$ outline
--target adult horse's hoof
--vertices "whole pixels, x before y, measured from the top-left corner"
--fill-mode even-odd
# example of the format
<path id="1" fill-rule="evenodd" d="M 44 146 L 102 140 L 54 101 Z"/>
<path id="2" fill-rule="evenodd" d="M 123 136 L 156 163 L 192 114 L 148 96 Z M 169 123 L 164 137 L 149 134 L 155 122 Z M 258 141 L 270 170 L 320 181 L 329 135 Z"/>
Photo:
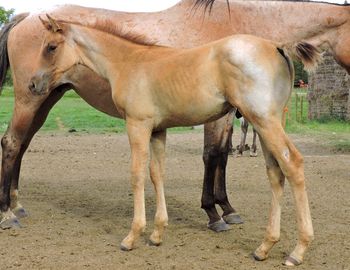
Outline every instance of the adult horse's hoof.
<path id="1" fill-rule="evenodd" d="M 223 216 L 223 220 L 228 224 L 243 224 L 244 222 L 241 218 L 237 213 L 233 213 L 229 214 L 225 216 Z"/>
<path id="2" fill-rule="evenodd" d="M 12 210 L 12 211 L 17 218 L 23 218 L 28 217 L 29 214 L 28 213 L 23 207 L 17 207 L 13 209 Z"/>
<path id="3" fill-rule="evenodd" d="M 220 219 L 220 220 L 210 224 L 208 223 L 207 227 L 212 230 L 216 232 L 220 232 L 230 230 L 230 226 L 222 219 Z"/>
<path id="4" fill-rule="evenodd" d="M 290 256 L 288 256 L 283 264 L 283 265 L 288 266 L 297 266 L 301 264 L 302 262 L 299 260 Z"/>
<path id="5" fill-rule="evenodd" d="M 258 156 L 257 152 L 250 152 L 250 157 L 257 157 Z"/>
<path id="6" fill-rule="evenodd" d="M 8 218 L 3 218 L 0 223 L 0 228 L 4 230 L 7 229 L 16 228 L 20 228 L 21 226 L 21 225 L 17 217 L 15 216 Z"/>

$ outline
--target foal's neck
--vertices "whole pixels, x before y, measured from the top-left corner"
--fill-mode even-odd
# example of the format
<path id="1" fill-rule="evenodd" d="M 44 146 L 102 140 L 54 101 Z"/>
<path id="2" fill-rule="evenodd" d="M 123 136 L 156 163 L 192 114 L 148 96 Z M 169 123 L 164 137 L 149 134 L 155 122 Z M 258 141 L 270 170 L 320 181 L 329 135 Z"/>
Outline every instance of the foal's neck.
<path id="1" fill-rule="evenodd" d="M 118 36 L 85 26 L 75 25 L 71 25 L 72 36 L 74 36 L 74 40 L 78 47 L 79 47 L 81 63 L 91 69 L 98 74 L 109 81 L 110 83 L 117 78 L 122 70 L 128 65 L 134 65 L 136 67 L 143 62 L 155 59 L 163 54 L 172 52 L 174 49 L 152 45 L 148 45 L 138 44 Z"/>

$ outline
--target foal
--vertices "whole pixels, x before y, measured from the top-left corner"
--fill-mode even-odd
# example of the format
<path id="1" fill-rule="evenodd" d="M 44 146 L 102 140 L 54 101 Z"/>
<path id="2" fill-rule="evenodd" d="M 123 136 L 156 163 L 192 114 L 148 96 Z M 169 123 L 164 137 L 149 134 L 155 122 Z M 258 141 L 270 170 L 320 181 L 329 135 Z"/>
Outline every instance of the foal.
<path id="1" fill-rule="evenodd" d="M 164 231 L 168 221 L 163 184 L 166 129 L 175 126 L 191 126 L 218 119 L 233 108 L 238 108 L 245 118 L 253 124 L 259 134 L 267 166 L 267 172 L 273 192 L 273 201 L 265 238 L 254 254 L 257 261 L 266 259 L 270 250 L 279 239 L 280 231 L 280 201 L 283 191 L 284 177 L 289 179 L 296 201 L 299 240 L 296 247 L 285 263 L 292 266 L 301 263 L 305 252 L 313 236 L 313 231 L 304 179 L 303 158 L 285 134 L 281 124 L 282 111 L 290 96 L 293 84 L 293 66 L 288 54 L 295 54 L 308 66 L 316 63 L 318 54 L 316 49 L 309 44 L 285 45 L 278 47 L 272 42 L 256 37 L 245 35 L 232 36 L 194 49 L 176 49 L 132 42 L 128 37 L 106 31 L 101 22 L 88 26 L 83 26 L 78 23 L 58 22 L 48 16 L 48 21 L 41 20 L 47 30 L 36 67 L 29 88 L 35 94 L 46 94 L 64 74 L 80 65 L 87 67 L 108 80 L 112 89 L 112 98 L 119 115 L 126 120 L 126 125 L 131 151 L 131 180 L 134 196 L 134 216 L 130 232 L 120 245 L 123 250 L 131 250 L 146 225 L 144 194 L 144 183 L 148 158 L 150 155 L 150 175 L 156 191 L 157 205 L 154 223 L 155 227 L 149 241 L 155 245 L 161 244 Z"/>

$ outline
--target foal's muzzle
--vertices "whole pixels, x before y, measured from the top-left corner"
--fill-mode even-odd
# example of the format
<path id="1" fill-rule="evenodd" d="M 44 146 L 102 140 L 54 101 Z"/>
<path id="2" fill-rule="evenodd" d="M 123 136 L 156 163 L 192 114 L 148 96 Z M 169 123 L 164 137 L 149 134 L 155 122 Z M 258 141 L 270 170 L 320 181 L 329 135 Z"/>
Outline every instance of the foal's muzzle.
<path id="1" fill-rule="evenodd" d="M 29 83 L 28 87 L 32 94 L 37 95 L 43 95 L 47 93 L 48 91 L 48 80 L 47 76 L 43 75 L 37 75 L 33 76 Z"/>

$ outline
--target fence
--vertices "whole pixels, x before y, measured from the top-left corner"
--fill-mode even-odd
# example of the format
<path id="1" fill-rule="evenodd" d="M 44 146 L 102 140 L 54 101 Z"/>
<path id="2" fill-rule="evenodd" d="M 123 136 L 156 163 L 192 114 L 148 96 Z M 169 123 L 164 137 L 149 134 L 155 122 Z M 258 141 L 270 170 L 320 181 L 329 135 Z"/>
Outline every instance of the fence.
<path id="1" fill-rule="evenodd" d="M 307 94 L 306 89 L 295 89 L 292 94 L 287 106 L 287 107 L 284 112 L 284 117 L 283 121 L 284 125 L 288 125 L 292 124 L 292 122 L 304 123 L 307 121 L 308 113 L 308 109 Z"/>

